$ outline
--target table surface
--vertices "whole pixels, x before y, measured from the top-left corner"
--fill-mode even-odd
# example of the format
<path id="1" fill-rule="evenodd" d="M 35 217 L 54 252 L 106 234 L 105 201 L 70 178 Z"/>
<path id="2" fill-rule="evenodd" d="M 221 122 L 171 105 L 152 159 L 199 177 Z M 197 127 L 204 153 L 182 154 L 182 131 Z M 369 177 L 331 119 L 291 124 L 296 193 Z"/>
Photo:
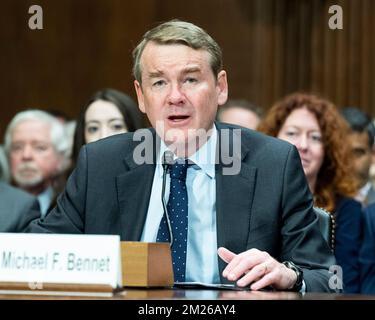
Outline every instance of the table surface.
<path id="1" fill-rule="evenodd" d="M 89 294 L 81 293 L 73 293 L 71 292 L 62 294 L 58 292 L 51 292 L 47 293 L 37 290 L 31 291 L 27 294 L 6 292 L 3 289 L 0 294 L 0 300 L 7 300 L 66 300 L 99 299 L 122 300 L 189 300 L 375 300 L 375 296 L 354 294 L 339 294 L 317 293 L 309 293 L 303 294 L 291 292 L 261 291 L 247 291 L 192 289 L 143 289 L 126 288 L 112 294 L 108 293 L 100 293 L 94 292 Z"/>

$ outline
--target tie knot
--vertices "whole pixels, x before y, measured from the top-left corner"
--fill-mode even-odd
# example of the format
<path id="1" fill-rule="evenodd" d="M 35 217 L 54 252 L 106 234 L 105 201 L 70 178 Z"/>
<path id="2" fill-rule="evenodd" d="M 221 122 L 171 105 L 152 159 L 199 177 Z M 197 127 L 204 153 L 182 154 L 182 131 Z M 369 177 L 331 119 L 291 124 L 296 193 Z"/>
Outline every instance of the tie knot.
<path id="1" fill-rule="evenodd" d="M 171 167 L 170 175 L 172 180 L 173 179 L 186 180 L 186 176 L 187 172 L 188 164 L 187 160 L 183 159 L 177 159 L 173 165 Z"/>

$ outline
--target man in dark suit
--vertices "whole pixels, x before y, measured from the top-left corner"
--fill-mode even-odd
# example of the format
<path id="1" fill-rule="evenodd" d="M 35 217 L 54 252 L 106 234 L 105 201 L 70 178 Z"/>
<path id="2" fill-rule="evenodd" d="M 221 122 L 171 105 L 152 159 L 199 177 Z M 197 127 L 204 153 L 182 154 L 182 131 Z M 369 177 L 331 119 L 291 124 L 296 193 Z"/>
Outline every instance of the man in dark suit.
<path id="1" fill-rule="evenodd" d="M 230 282 L 256 290 L 269 286 L 282 290 L 309 291 L 329 291 L 329 268 L 335 261 L 319 230 L 317 219 L 312 209 L 312 200 L 296 149 L 292 145 L 243 128 L 214 123 L 217 107 L 225 103 L 228 92 L 226 73 L 222 68 L 221 50 L 214 40 L 202 29 L 192 24 L 179 21 L 171 21 L 158 26 L 146 33 L 134 52 L 134 65 L 135 85 L 140 109 L 147 115 L 154 129 L 114 136 L 83 147 L 75 170 L 69 179 L 64 193 L 59 197 L 57 206 L 44 220 L 35 222 L 28 231 L 103 234 L 119 234 L 122 240 L 160 241 L 168 232 L 172 243 L 173 264 L 182 267 L 174 269 L 185 281 Z M 173 151 L 173 158 L 186 159 L 170 166 L 166 195 L 169 194 L 167 211 L 173 228 L 161 232 L 168 221 L 160 199 L 164 174 L 161 162 L 165 150 Z M 176 232 L 180 224 L 184 226 Z"/>
<path id="2" fill-rule="evenodd" d="M 40 215 L 37 199 L 27 193 L 15 188 L 8 185 L 0 181 L 0 232 L 22 232 L 31 221 L 39 217 Z"/>
<path id="3" fill-rule="evenodd" d="M 359 258 L 360 262 L 361 288 L 361 293 L 370 294 L 375 295 L 375 204 L 371 204 L 364 212 L 364 235 L 361 249 Z"/>
<path id="4" fill-rule="evenodd" d="M 350 126 L 351 132 L 348 137 L 348 142 L 353 154 L 353 169 L 359 183 L 359 190 L 355 198 L 357 201 L 361 202 L 363 209 L 375 202 L 375 190 L 370 180 L 370 168 L 372 160 L 372 156 L 374 151 L 374 146 L 375 128 L 369 115 L 357 108 L 353 107 L 346 107 L 340 111 Z"/>

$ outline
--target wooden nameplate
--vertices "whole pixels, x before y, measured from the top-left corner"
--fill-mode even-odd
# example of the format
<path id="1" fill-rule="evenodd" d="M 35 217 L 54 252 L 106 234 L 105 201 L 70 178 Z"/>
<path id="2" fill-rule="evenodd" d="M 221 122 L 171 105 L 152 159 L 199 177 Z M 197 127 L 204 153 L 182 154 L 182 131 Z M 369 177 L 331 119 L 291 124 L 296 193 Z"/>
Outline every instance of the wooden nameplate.
<path id="1" fill-rule="evenodd" d="M 171 254 L 169 243 L 158 243 L 130 242 L 126 241 L 121 243 L 121 253 L 122 275 L 122 283 L 124 287 L 171 287 L 174 283 L 174 279 Z"/>

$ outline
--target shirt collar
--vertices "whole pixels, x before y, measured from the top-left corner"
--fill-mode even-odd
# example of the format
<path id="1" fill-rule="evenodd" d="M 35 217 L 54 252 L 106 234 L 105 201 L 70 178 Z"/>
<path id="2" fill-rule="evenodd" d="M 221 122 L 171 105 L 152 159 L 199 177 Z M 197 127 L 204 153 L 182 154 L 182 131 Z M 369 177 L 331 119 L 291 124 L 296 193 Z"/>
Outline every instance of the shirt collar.
<path id="1" fill-rule="evenodd" d="M 213 124 L 212 133 L 210 137 L 205 144 L 200 147 L 195 153 L 187 158 L 194 163 L 193 168 L 199 169 L 199 168 L 211 178 L 215 178 L 215 166 L 216 148 L 218 135 L 216 126 L 217 125 Z M 162 177 L 163 173 L 162 166 L 161 167 L 162 160 L 162 156 L 168 148 L 162 139 L 161 142 L 158 156 L 157 157 L 157 168 L 159 176 Z M 174 159 L 178 158 L 174 154 Z"/>
<path id="2" fill-rule="evenodd" d="M 364 199 L 366 198 L 371 188 L 371 182 L 368 182 L 359 190 L 358 195 L 359 198 Z"/>
<path id="3" fill-rule="evenodd" d="M 53 191 L 52 187 L 48 187 L 48 188 L 38 195 L 37 198 L 39 202 L 40 206 L 40 210 L 43 216 L 45 215 L 51 203 L 51 201 L 54 195 L 54 191 Z"/>

